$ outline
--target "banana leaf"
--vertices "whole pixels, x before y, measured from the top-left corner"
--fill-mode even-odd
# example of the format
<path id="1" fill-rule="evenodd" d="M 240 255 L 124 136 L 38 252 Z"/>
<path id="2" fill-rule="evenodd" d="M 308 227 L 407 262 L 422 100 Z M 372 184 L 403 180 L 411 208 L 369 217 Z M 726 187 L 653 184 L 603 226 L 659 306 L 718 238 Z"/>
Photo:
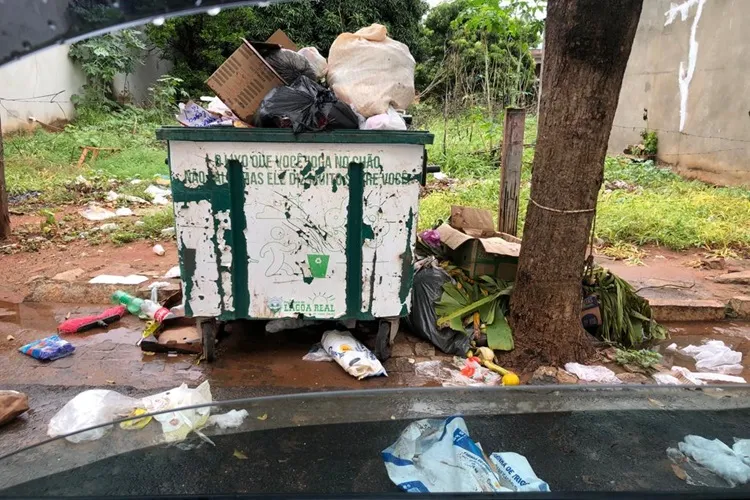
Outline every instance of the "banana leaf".
<path id="1" fill-rule="evenodd" d="M 452 320 L 457 318 L 460 319 L 477 310 L 486 304 L 491 303 L 500 296 L 500 293 L 495 293 L 470 304 L 462 306 L 450 312 L 447 311 L 442 299 L 438 304 L 441 311 L 447 314 L 439 316 L 437 322 L 437 327 L 443 327 L 452 325 Z M 438 311 L 438 307 L 435 308 L 439 315 L 442 313 Z M 464 331 L 463 328 L 459 331 Z"/>
<path id="2" fill-rule="evenodd" d="M 487 336 L 488 347 L 495 350 L 511 351 L 514 347 L 514 343 L 511 329 L 501 308 L 498 304 L 494 316 L 494 321 L 490 324 L 488 322 L 485 332 Z"/>

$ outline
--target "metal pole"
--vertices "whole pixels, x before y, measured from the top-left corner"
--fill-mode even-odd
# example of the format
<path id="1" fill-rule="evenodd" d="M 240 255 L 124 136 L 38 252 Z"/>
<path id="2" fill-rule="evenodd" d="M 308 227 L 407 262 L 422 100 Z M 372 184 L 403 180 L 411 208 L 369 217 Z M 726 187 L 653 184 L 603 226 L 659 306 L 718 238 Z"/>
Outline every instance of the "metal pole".
<path id="1" fill-rule="evenodd" d="M 505 112 L 501 161 L 501 177 L 498 219 L 498 230 L 516 237 L 519 209 L 519 200 L 523 147 L 525 120 L 526 114 L 525 109 L 507 108 Z"/>
<path id="2" fill-rule="evenodd" d="M 2 136 L 2 125 L 0 121 L 0 240 L 9 238 L 11 234 L 11 230 L 9 214 L 8 198 L 6 189 L 5 178 L 3 143 Z"/>

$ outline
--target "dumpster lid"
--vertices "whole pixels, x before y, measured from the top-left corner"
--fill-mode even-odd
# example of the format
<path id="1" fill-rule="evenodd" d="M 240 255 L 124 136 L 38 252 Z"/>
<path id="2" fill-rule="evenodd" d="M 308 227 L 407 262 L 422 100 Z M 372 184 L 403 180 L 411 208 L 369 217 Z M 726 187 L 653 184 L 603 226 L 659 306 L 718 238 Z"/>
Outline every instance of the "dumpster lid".
<path id="1" fill-rule="evenodd" d="M 372 144 L 433 144 L 434 135 L 426 131 L 387 131 L 365 130 L 335 130 L 322 132 L 293 134 L 292 129 L 212 127 L 197 127 L 165 126 L 156 130 L 156 139 L 174 141 L 221 142 L 272 142 L 317 143 L 349 143 Z"/>

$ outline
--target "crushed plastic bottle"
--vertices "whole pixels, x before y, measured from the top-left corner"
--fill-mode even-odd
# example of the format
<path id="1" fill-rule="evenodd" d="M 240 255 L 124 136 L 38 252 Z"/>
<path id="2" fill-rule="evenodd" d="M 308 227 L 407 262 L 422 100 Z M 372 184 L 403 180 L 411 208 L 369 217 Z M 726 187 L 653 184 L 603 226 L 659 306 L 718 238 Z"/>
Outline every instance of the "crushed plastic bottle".
<path id="1" fill-rule="evenodd" d="M 170 310 L 162 306 L 157 302 L 150 300 L 137 298 L 123 291 L 119 290 L 112 294 L 112 301 L 126 306 L 130 313 L 136 315 L 144 315 L 160 323 L 167 319 L 176 317 Z"/>

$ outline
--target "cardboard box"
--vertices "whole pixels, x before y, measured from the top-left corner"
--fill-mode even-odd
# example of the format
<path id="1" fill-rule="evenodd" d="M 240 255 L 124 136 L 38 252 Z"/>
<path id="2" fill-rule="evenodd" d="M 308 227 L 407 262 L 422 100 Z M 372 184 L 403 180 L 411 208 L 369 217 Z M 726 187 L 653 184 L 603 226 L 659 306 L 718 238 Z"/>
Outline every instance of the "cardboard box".
<path id="1" fill-rule="evenodd" d="M 597 295 L 591 295 L 584 298 L 582 302 L 582 310 L 581 314 L 582 326 L 586 329 L 594 333 L 602 323 L 601 313 L 599 301 Z"/>
<path id="2" fill-rule="evenodd" d="M 268 52 L 285 48 L 296 51 L 296 47 L 283 31 L 277 30 L 266 43 L 258 42 L 249 42 L 243 39 L 243 44 L 207 79 L 207 84 L 237 117 L 247 123 L 252 123 L 252 118 L 263 99 L 273 88 L 287 84 L 264 59 Z"/>
<path id="3" fill-rule="evenodd" d="M 449 248 L 449 257 L 454 264 L 462 268 L 473 278 L 486 275 L 509 281 L 514 280 L 516 275 L 521 240 L 513 236 L 495 231 L 492 216 L 490 211 L 459 206 L 452 206 L 450 223 L 441 225 L 437 230 L 443 243 Z"/>

